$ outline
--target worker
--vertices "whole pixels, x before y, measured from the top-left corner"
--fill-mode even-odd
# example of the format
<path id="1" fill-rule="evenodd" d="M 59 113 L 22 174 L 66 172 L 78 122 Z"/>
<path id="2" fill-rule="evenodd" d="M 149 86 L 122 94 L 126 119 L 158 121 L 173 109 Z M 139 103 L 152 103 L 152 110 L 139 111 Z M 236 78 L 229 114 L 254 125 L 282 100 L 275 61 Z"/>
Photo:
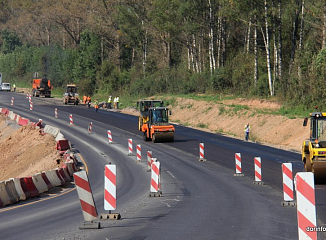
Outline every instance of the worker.
<path id="1" fill-rule="evenodd" d="M 118 108 L 117 107 L 117 100 L 116 102 L 117 98 L 115 96 L 114 101 L 114 109 Z"/>
<path id="2" fill-rule="evenodd" d="M 90 108 L 91 100 L 91 96 L 89 95 L 88 94 L 87 101 L 88 108 Z"/>
<path id="3" fill-rule="evenodd" d="M 116 108 L 119 109 L 119 96 L 117 96 L 116 99 Z"/>
<path id="4" fill-rule="evenodd" d="M 85 95 L 83 95 L 83 101 L 86 106 L 87 99 L 87 96 Z"/>
<path id="5" fill-rule="evenodd" d="M 112 96 L 110 95 L 107 102 L 107 109 L 111 109 Z"/>
<path id="6" fill-rule="evenodd" d="M 16 86 L 14 82 L 13 87 L 14 92 L 16 92 Z"/>
<path id="7" fill-rule="evenodd" d="M 248 141 L 249 140 L 250 126 L 248 122 L 247 125 L 246 124 L 244 128 L 245 134 L 245 140 Z"/>
<path id="8" fill-rule="evenodd" d="M 99 106 L 99 101 L 97 100 L 96 99 L 95 104 L 94 108 L 95 106 L 95 110 L 97 113 Z"/>

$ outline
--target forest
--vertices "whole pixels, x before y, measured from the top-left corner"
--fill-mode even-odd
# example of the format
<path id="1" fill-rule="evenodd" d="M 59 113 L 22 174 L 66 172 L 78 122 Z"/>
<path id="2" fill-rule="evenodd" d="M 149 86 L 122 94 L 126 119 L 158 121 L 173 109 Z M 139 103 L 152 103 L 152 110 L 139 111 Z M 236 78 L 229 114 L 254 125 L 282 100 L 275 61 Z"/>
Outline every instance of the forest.
<path id="1" fill-rule="evenodd" d="M 218 94 L 269 98 L 273 98 L 293 106 L 299 106 L 306 110 L 315 105 L 323 106 L 326 102 L 325 72 L 326 68 L 326 5 L 325 1 L 300 0 L 131 0 L 0 0 L 0 70 L 4 78 L 21 85 L 29 86 L 35 72 L 48 77 L 56 88 L 62 88 L 68 83 L 77 83 L 82 94 L 98 94 L 104 96 L 109 94 L 128 95 L 143 97 L 159 94 Z"/>

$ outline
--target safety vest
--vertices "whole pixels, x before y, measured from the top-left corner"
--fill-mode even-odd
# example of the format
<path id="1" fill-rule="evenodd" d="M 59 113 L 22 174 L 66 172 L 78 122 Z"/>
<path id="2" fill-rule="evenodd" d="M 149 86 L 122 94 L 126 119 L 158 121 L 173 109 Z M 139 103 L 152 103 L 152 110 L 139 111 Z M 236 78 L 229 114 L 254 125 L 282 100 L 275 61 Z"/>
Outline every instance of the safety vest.
<path id="1" fill-rule="evenodd" d="M 119 97 L 117 97 L 116 100 L 117 103 L 119 103 Z"/>
<path id="2" fill-rule="evenodd" d="M 245 125 L 244 131 L 247 133 L 248 131 L 248 134 L 250 130 L 250 126 L 249 125 Z"/>
<path id="3" fill-rule="evenodd" d="M 111 97 L 108 98 L 108 103 L 111 103 Z"/>
<path id="4" fill-rule="evenodd" d="M 95 108 L 99 108 L 98 103 L 98 101 L 96 101 L 95 104 Z"/>

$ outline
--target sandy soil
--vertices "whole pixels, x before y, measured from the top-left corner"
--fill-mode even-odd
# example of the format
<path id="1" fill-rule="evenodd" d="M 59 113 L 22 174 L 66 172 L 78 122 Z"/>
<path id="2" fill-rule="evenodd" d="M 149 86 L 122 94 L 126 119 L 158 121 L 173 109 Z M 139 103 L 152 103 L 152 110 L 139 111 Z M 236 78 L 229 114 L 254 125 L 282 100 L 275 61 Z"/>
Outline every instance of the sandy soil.
<path id="1" fill-rule="evenodd" d="M 58 167 L 56 159 L 61 159 L 55 148 L 57 146 L 53 136 L 48 134 L 44 135 L 40 134 L 39 130 L 34 129 L 30 126 L 24 126 L 17 129 L 17 125 L 12 121 L 6 121 L 6 117 L 0 114 L 0 150 L 1 148 L 0 157 L 0 181 L 15 177 L 19 177 L 30 176 L 44 170 L 50 170 Z"/>
<path id="2" fill-rule="evenodd" d="M 281 107 L 278 103 L 265 100 L 251 100 L 243 99 L 227 100 L 216 103 L 188 99 L 178 98 L 173 106 L 168 106 L 172 111 L 171 122 L 215 133 L 225 134 L 232 137 L 244 139 L 244 125 L 250 123 L 251 128 L 250 141 L 254 141 L 284 149 L 291 150 L 299 152 L 303 141 L 309 137 L 309 129 L 302 126 L 302 119 L 291 119 L 281 116 L 258 113 L 264 110 L 277 109 Z M 2 115 L 0 115 L 0 181 L 15 177 L 29 176 L 45 170 L 50 170 L 58 167 L 57 162 L 60 157 L 55 149 L 56 143 L 52 135 L 41 135 L 40 131 L 28 126 L 18 128 L 13 122 L 9 121 Z M 120 111 L 127 114 L 138 115 L 138 111 L 133 108 L 127 108 Z M 240 105 L 245 106 L 242 108 L 234 108 Z"/>

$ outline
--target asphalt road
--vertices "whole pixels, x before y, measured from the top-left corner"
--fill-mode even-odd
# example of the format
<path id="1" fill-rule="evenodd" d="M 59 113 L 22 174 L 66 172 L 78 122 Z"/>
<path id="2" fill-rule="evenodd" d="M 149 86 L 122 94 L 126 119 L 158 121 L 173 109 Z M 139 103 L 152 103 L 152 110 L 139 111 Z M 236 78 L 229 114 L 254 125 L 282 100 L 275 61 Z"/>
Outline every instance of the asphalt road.
<path id="1" fill-rule="evenodd" d="M 294 173 L 303 170 L 299 154 L 215 134 L 208 133 L 177 125 L 174 143 L 161 143 L 143 142 L 141 134 L 138 130 L 138 121 L 137 117 L 110 111 L 89 109 L 84 106 L 63 106 L 61 102 L 54 99 L 33 98 L 34 110 L 29 112 L 29 104 L 25 94 L 0 92 L 0 107 L 6 107 L 13 111 L 34 121 L 42 118 L 43 122 L 60 128 L 65 137 L 73 143 L 73 147 L 86 162 L 89 170 L 89 179 L 99 215 L 105 212 L 103 206 L 104 166 L 110 162 L 117 165 L 117 207 L 116 212 L 121 214 L 122 219 L 117 221 L 107 220 L 101 221 L 102 229 L 90 230 L 79 230 L 78 227 L 84 222 L 76 190 L 73 185 L 66 187 L 58 194 L 44 196 L 0 209 L 0 239 L 264 239 L 298 239 L 296 212 L 296 207 L 283 207 L 281 162 L 293 162 Z M 162 163 L 162 197 L 149 197 L 150 179 L 145 156 L 148 150 L 152 150 L 154 156 Z M 318 226 L 325 226 L 326 214 L 324 201 L 326 193 L 324 185 L 316 185 L 316 197 Z M 132 137 L 134 149 L 140 143 L 142 147 L 143 162 L 137 164 L 136 157 L 127 155 L 127 139 Z M 259 156 L 262 160 L 262 179 L 265 185 L 253 185 L 254 177 L 253 158 Z M 235 166 L 234 155 L 237 151 L 242 154 L 242 170 L 246 177 L 233 177 Z M 207 161 L 199 161 L 199 142 L 205 143 L 205 157 Z M 114 144 L 108 144 L 106 130 L 111 130 Z M 69 126 L 69 114 L 73 114 L 75 126 Z M 89 122 L 93 123 L 92 133 L 88 134 L 87 127 Z M 58 109 L 59 119 L 54 119 L 54 108 Z M 10 106 L 10 98 L 15 97 L 14 106 Z M 325 238 L 320 232 L 319 239 Z"/>

